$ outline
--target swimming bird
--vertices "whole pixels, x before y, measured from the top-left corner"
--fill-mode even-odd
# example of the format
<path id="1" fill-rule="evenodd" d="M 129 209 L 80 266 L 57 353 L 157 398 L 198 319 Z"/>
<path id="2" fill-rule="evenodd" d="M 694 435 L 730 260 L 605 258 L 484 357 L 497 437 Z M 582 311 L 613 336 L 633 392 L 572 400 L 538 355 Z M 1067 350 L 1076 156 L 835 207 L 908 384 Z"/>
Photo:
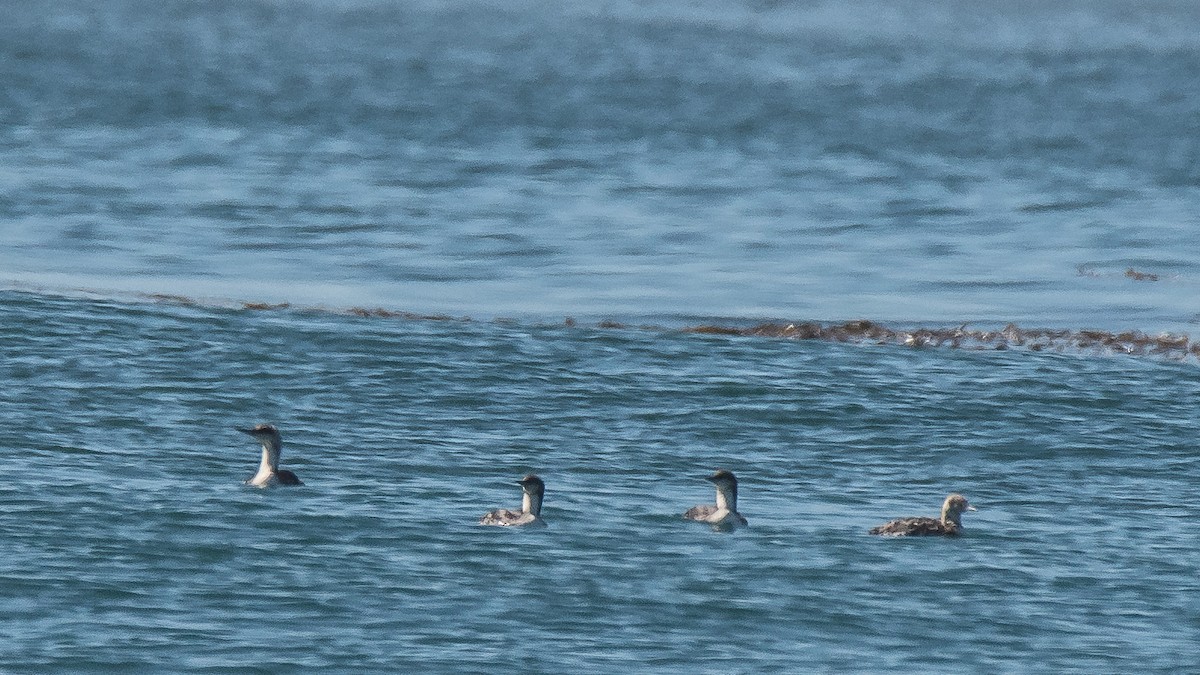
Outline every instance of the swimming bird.
<path id="1" fill-rule="evenodd" d="M 252 436 L 262 443 L 262 456 L 260 466 L 256 474 L 245 483 L 257 487 L 265 487 L 273 485 L 282 485 L 291 486 L 303 484 L 292 471 L 278 469 L 282 444 L 281 437 L 275 426 L 268 424 L 259 424 L 252 428 L 246 428 L 236 427 L 237 430 Z"/>
<path id="2" fill-rule="evenodd" d="M 939 519 L 925 517 L 903 518 L 894 520 L 868 530 L 870 534 L 889 536 L 958 536 L 962 531 L 961 517 L 962 511 L 974 511 L 978 509 L 970 505 L 965 497 L 959 494 L 950 494 L 944 501 Z"/>
<path id="3" fill-rule="evenodd" d="M 528 474 L 519 481 L 523 494 L 521 510 L 496 509 L 485 514 L 479 522 L 483 525 L 504 526 L 546 526 L 545 521 L 540 517 L 540 513 L 545 491 L 545 484 L 541 478 L 533 474 Z"/>
<path id="4" fill-rule="evenodd" d="M 737 510 L 737 491 L 738 481 L 733 473 L 724 469 L 720 469 L 704 479 L 716 485 L 716 505 L 697 505 L 684 512 L 683 517 L 687 519 L 701 521 L 711 524 L 715 529 L 732 530 L 739 526 L 745 526 L 749 523 Z"/>

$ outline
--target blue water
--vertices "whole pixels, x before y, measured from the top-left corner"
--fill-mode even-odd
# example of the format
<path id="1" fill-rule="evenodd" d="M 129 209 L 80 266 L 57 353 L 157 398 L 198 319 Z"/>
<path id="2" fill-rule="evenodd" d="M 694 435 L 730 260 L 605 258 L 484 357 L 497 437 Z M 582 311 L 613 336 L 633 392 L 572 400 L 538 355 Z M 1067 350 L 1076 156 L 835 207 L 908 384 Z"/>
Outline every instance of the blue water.
<path id="1" fill-rule="evenodd" d="M 1196 334 L 1200 292 L 1200 11 L 1192 3 L 695 3 L 183 2 L 9 3 L 0 32 L 0 458 L 0 672 L 1193 672 L 1200 666 L 1200 576 L 1195 557 L 1197 351 L 1134 354 L 1062 340 L 1046 349 L 992 341 L 912 349 L 901 339 L 806 340 L 687 332 L 686 326 L 867 319 L 898 327 L 1131 331 Z M 976 503 L 960 540 L 874 539 L 865 530 L 893 516 L 931 515 L 951 490 Z M 720 466 L 737 472 L 749 528 L 727 535 L 681 519 L 684 508 L 713 499 L 704 477 Z M 267 421 L 284 431 L 284 463 L 307 483 L 296 489 L 247 489 L 259 450 L 232 427 Z M 547 480 L 546 529 L 528 533 L 475 526 L 484 510 L 519 505 L 518 477 L 530 471 Z"/>

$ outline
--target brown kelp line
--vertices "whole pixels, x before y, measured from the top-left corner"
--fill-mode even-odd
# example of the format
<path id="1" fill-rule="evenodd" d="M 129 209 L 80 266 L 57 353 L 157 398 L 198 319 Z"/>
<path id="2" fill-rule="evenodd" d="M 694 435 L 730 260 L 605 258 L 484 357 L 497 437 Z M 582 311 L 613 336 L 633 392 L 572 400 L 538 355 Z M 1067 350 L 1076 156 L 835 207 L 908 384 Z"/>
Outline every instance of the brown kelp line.
<path id="1" fill-rule="evenodd" d="M 1161 277 L 1159 273 L 1141 271 L 1130 267 L 1125 269 L 1123 276 L 1134 281 L 1147 281 L 1154 282 L 1159 281 Z M 1076 267 L 1076 272 L 1078 276 L 1098 279 L 1101 278 L 1114 276 L 1114 274 L 1100 271 L 1094 268 L 1094 266 L 1086 264 L 1081 264 Z M 1171 277 L 1177 280 L 1178 277 Z"/>
<path id="2" fill-rule="evenodd" d="M 1011 323 L 998 330 L 972 330 L 965 325 L 955 328 L 932 328 L 894 329 L 866 319 L 835 324 L 823 324 L 815 322 L 791 323 L 767 323 L 743 328 L 713 325 L 705 325 L 685 328 L 685 332 L 854 343 L 892 344 L 913 347 L 943 347 L 965 349 L 1003 349 L 1018 348 L 1033 351 L 1078 352 L 1095 352 L 1134 355 L 1151 355 L 1177 359 L 1200 356 L 1200 343 L 1191 343 L 1188 334 L 1165 334 L 1155 336 L 1139 331 L 1110 332 L 1097 330 L 1025 329 Z"/>
<path id="3" fill-rule="evenodd" d="M 1137 330 L 1121 331 L 1024 328 L 1012 323 L 998 329 L 971 329 L 967 323 L 956 327 L 937 327 L 895 328 L 866 319 L 832 323 L 811 321 L 783 323 L 775 322 L 741 325 L 704 324 L 691 326 L 631 325 L 607 319 L 587 324 L 567 316 L 559 325 L 568 328 L 614 330 L 634 330 L 761 338 L 804 340 L 859 344 L 892 345 L 914 348 L 936 348 L 982 350 L 1004 350 L 1013 349 L 1041 352 L 1149 356 L 1175 360 L 1200 359 L 1200 342 L 1193 343 L 1187 334 L 1164 333 L 1153 335 Z M 521 325 L 519 320 L 501 318 L 477 321 L 468 316 L 457 317 L 445 314 L 427 314 L 382 308 L 302 306 L 286 302 L 277 303 L 193 298 L 177 294 L 131 293 L 133 301 L 189 307 L 261 312 L 289 311 L 374 319 L 440 322 L 487 323 L 498 325 Z M 48 289 L 24 287 L 20 291 L 50 295 L 73 295 Z M 77 288 L 74 293 L 112 298 L 115 294 Z"/>
<path id="4" fill-rule="evenodd" d="M 1191 343 L 1189 335 L 1164 333 L 1156 335 L 1134 330 L 1118 332 L 1087 330 L 1024 328 L 1012 323 L 996 330 L 972 329 L 965 324 L 957 327 L 897 329 L 865 319 L 839 323 L 824 323 L 811 321 L 787 323 L 761 323 L 749 326 L 707 324 L 674 328 L 652 325 L 632 326 L 611 320 L 602 320 L 589 325 L 594 328 L 612 330 L 678 331 L 697 334 L 904 346 L 915 348 L 940 348 L 986 350 L 1022 349 L 1035 352 L 1119 354 L 1183 360 L 1192 357 L 1200 359 L 1200 343 Z M 343 310 L 324 308 L 296 308 L 305 310 L 344 314 L 356 317 L 424 321 L 447 321 L 474 322 L 469 316 L 455 317 L 443 314 L 425 314 L 376 308 L 351 307 Z M 288 303 L 243 302 L 242 309 L 261 311 L 294 308 Z M 567 316 L 561 325 L 569 328 L 590 327 Z M 149 296 L 159 302 L 180 302 L 176 296 Z M 495 319 L 491 322 L 510 325 L 519 322 L 509 319 Z"/>

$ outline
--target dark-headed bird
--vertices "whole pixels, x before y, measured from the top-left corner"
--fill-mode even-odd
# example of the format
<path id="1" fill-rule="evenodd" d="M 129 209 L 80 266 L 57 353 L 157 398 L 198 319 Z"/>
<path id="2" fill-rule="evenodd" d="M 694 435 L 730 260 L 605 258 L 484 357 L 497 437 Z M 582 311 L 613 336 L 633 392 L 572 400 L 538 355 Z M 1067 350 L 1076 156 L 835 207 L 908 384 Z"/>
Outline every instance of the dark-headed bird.
<path id="1" fill-rule="evenodd" d="M 739 526 L 745 526 L 749 523 L 737 510 L 737 498 L 738 482 L 733 472 L 722 469 L 705 478 L 716 486 L 716 505 L 697 505 L 684 512 L 683 517 L 690 520 L 695 520 L 708 523 L 717 529 L 732 530 Z"/>
<path id="2" fill-rule="evenodd" d="M 530 473 L 519 481 L 523 494 L 521 510 L 497 509 L 486 513 L 479 522 L 483 525 L 500 526 L 546 526 L 545 521 L 540 517 L 540 513 L 545 491 L 545 485 L 542 479 L 536 475 Z"/>
<path id="3" fill-rule="evenodd" d="M 259 424 L 252 428 L 246 428 L 236 427 L 237 430 L 252 436 L 262 444 L 262 456 L 260 466 L 256 474 L 245 482 L 246 484 L 258 487 L 266 487 L 276 485 L 294 486 L 303 484 L 292 471 L 278 468 L 282 444 L 281 437 L 275 426 L 268 424 Z"/>

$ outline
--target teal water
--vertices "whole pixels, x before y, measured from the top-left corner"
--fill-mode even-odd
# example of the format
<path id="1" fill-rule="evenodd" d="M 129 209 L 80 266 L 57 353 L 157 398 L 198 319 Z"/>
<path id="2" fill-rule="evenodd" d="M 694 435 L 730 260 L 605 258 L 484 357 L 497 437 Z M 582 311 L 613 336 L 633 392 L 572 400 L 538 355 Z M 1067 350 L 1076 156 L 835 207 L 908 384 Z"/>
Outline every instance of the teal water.
<path id="1" fill-rule="evenodd" d="M 933 349 L 694 335 L 675 331 L 334 317 L 327 314 L 204 309 L 8 293 L 3 296 L 4 523 L 0 576 L 4 625 L 3 670 L 527 672 L 1070 671 L 1182 671 L 1195 666 L 1200 632 L 1193 493 L 1200 474 L 1193 433 L 1200 374 L 1192 364 L 1141 358 Z M 978 504 L 961 539 L 892 540 L 868 536 L 866 529 L 893 516 L 933 513 L 952 489 Z M 737 472 L 749 528 L 727 535 L 679 518 L 684 508 L 713 499 L 705 475 L 718 465 Z M 232 427 L 265 420 L 281 425 L 285 462 L 307 485 L 261 491 L 240 484 L 257 466 L 258 449 Z M 520 504 L 516 478 L 533 470 L 548 482 L 544 530 L 527 532 L 479 527 L 475 522 L 486 509 Z"/>
<path id="2" fill-rule="evenodd" d="M 1011 322 L 1051 327 L 1187 331 L 1197 318 L 1200 139 L 1200 11 L 1190 2 L 864 4 L 739 2 L 603 2 L 599 3 L 310 1 L 216 3 L 68 1 L 15 4 L 0 27 L 0 154 L 0 214 L 6 245 L 0 248 L 0 283 L 393 309 L 483 317 L 617 317 L 660 322 L 673 315 L 904 322 Z M 1129 269 L 1156 275 L 1159 282 L 1135 283 L 1123 275 Z"/>
<path id="3" fill-rule="evenodd" d="M 949 3 L 593 2 L 178 1 L 35 2 L 6 4 L 0 37 L 0 649 L 0 672 L 785 672 L 1194 672 L 1200 662 L 1195 486 L 1200 198 L 1200 12 L 1192 2 Z M 977 504 L 960 540 L 884 540 L 865 532 L 893 516 L 932 515 L 950 490 Z M 713 499 L 704 477 L 720 466 L 737 472 L 748 528 L 728 535 L 680 519 L 683 509 Z M 235 426 L 273 421 L 285 434 L 284 463 L 307 483 L 298 489 L 247 489 L 259 451 Z M 484 510 L 519 505 L 518 477 L 533 470 L 547 480 L 546 530 L 529 533 L 477 527 Z M 833 330 L 808 340 L 785 326 L 835 326 L 861 318 L 890 327 L 888 340 Z M 730 332 L 770 320 L 779 330 Z"/>

